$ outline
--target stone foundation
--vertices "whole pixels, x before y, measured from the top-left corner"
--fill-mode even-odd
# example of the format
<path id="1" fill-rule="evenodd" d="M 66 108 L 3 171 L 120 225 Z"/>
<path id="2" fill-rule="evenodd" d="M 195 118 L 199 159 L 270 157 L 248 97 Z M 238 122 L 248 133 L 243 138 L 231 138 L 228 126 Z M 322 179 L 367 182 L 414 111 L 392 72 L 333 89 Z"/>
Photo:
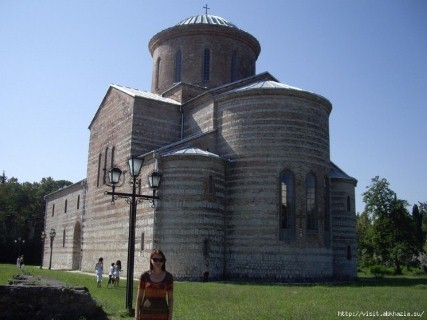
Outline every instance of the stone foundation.
<path id="1" fill-rule="evenodd" d="M 0 318 L 4 320 L 26 319 L 41 320 L 51 319 L 60 320 L 62 319 L 73 320 L 87 319 L 104 320 L 108 319 L 106 315 L 91 297 L 86 287 L 69 287 L 62 283 L 48 279 L 43 279 L 27 276 L 15 276 L 9 282 L 8 286 L 0 285 Z"/>

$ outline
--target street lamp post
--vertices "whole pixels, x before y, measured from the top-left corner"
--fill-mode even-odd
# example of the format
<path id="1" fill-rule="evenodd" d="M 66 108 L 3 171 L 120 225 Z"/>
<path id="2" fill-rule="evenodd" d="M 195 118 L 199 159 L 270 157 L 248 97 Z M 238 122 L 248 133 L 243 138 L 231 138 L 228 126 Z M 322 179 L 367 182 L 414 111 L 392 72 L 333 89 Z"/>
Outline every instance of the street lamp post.
<path id="1" fill-rule="evenodd" d="M 130 205 L 129 222 L 128 245 L 127 268 L 126 302 L 126 307 L 129 313 L 133 314 L 132 304 L 134 269 L 135 232 L 136 214 L 137 203 L 143 200 L 148 200 L 152 202 L 154 207 L 154 201 L 160 197 L 156 196 L 156 191 L 159 186 L 161 175 L 157 172 L 152 172 L 148 178 L 150 187 L 153 191 L 153 195 L 143 195 L 137 194 L 137 185 L 138 183 L 137 178 L 140 173 L 144 159 L 138 158 L 130 158 L 128 161 L 129 169 L 129 173 L 132 179 L 130 183 L 132 186 L 132 193 L 123 193 L 115 192 L 115 188 L 119 183 L 122 172 L 119 168 L 115 167 L 108 171 L 108 175 L 109 181 L 112 187 L 112 192 L 105 192 L 105 195 L 111 195 L 113 204 L 116 197 L 120 197 L 125 198 Z"/>
<path id="2" fill-rule="evenodd" d="M 53 242 L 54 239 L 56 235 L 56 233 L 54 228 L 51 228 L 49 235 L 50 237 L 50 256 L 49 265 L 49 269 L 51 269 L 52 259 Z"/>
<path id="3" fill-rule="evenodd" d="M 40 269 L 42 269 L 44 257 L 44 248 L 45 240 L 47 236 L 45 231 L 42 231 L 41 236 L 42 247 L 41 252 L 41 256 Z"/>

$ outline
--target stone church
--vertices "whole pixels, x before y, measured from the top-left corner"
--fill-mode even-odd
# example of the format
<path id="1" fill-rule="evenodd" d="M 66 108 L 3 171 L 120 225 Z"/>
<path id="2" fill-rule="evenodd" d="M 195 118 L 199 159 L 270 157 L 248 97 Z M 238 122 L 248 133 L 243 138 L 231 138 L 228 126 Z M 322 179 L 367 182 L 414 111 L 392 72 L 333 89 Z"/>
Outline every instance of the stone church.
<path id="1" fill-rule="evenodd" d="M 120 167 L 125 173 L 123 182 L 115 192 L 130 192 L 127 160 L 131 157 L 143 158 L 144 162 L 139 179 L 138 193 L 151 195 L 147 177 L 154 171 L 161 173 L 161 182 L 157 192 L 159 199 L 152 203 L 146 200 L 139 203 L 136 210 L 135 277 L 149 268 L 149 255 L 154 248 L 162 249 L 167 258 L 166 268 L 179 280 L 201 280 L 206 267 L 212 280 L 273 281 L 316 281 L 324 279 L 350 279 L 356 277 L 355 189 L 357 181 L 330 160 L 329 118 L 332 108 L 330 101 L 320 95 L 282 83 L 268 72 L 256 74 L 256 64 L 261 48 L 256 38 L 225 19 L 214 15 L 205 14 L 191 17 L 154 35 L 148 45 L 152 57 L 151 92 L 118 85 L 110 85 L 89 126 L 90 136 L 86 179 L 46 196 L 45 230 L 47 234 L 53 228 L 57 232 L 51 246 L 49 235 L 44 244 L 43 267 L 51 263 L 52 268 L 75 269 L 93 272 L 98 257 L 103 257 L 105 266 L 119 259 L 126 271 L 130 204 L 121 198 L 114 200 L 104 192 L 112 190 L 107 175 L 111 167 Z"/>

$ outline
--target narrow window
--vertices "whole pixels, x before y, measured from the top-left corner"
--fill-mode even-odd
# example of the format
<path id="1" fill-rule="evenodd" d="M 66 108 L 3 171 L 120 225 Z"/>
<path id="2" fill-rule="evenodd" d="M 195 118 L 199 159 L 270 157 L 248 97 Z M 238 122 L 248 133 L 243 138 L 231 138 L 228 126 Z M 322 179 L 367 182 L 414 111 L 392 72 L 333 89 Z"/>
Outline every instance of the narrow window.
<path id="1" fill-rule="evenodd" d="M 208 192 L 209 194 L 213 194 L 214 190 L 214 183 L 213 176 L 211 175 L 209 175 L 208 184 Z"/>
<path id="2" fill-rule="evenodd" d="M 64 228 L 63 233 L 63 239 L 62 243 L 63 241 L 62 246 L 65 247 L 66 232 Z"/>
<path id="3" fill-rule="evenodd" d="M 306 205 L 307 225 L 307 229 L 310 230 L 317 230 L 317 216 L 316 211 L 317 213 L 316 188 L 316 179 L 314 175 L 314 174 L 309 173 L 306 177 Z"/>
<path id="4" fill-rule="evenodd" d="M 110 168 L 113 168 L 114 166 L 114 161 L 115 151 L 115 147 L 112 147 L 111 154 L 111 163 Z"/>
<path id="5" fill-rule="evenodd" d="M 102 154 L 99 154 L 98 161 L 97 179 L 96 186 L 99 187 L 100 183 L 100 174 L 101 168 Z"/>
<path id="6" fill-rule="evenodd" d="M 280 194 L 281 198 L 280 227 L 280 236 L 281 240 L 291 240 L 295 238 L 295 204 L 294 197 L 295 199 L 294 181 L 294 177 L 293 173 L 289 171 L 285 171 L 285 172 L 281 174 L 281 184 Z"/>
<path id="7" fill-rule="evenodd" d="M 324 229 L 325 231 L 329 231 L 330 229 L 330 194 L 329 179 L 327 175 L 324 179 L 325 197 L 325 205 L 324 216 L 325 214 Z"/>
<path id="8" fill-rule="evenodd" d="M 160 74 L 160 65 L 161 61 L 160 56 L 157 60 L 156 65 L 156 69 L 155 86 L 157 90 L 159 88 L 160 78 L 159 80 Z"/>
<path id="9" fill-rule="evenodd" d="M 352 259 L 352 255 L 351 246 L 349 245 L 347 245 L 347 260 L 351 260 Z"/>
<path id="10" fill-rule="evenodd" d="M 325 175 L 327 176 L 324 176 L 324 243 L 327 248 L 329 248 L 331 244 L 330 231 L 330 191 L 329 176 Z"/>
<path id="11" fill-rule="evenodd" d="M 67 207 L 68 201 L 66 198 L 64 206 L 64 213 L 67 213 Z"/>
<path id="12" fill-rule="evenodd" d="M 207 239 L 205 239 L 203 243 L 203 255 L 206 259 L 209 255 L 209 240 Z"/>
<path id="13" fill-rule="evenodd" d="M 231 82 L 233 82 L 237 80 L 237 54 L 235 50 L 232 55 L 231 62 Z"/>
<path id="14" fill-rule="evenodd" d="M 78 195 L 77 200 L 77 210 L 79 210 L 80 202 L 80 195 Z"/>
<path id="15" fill-rule="evenodd" d="M 351 201 L 350 196 L 347 196 L 347 211 L 350 212 L 351 210 Z"/>
<path id="16" fill-rule="evenodd" d="M 141 234 L 141 239 L 140 244 L 141 242 L 141 246 L 140 250 L 143 251 L 144 251 L 145 243 L 145 235 L 143 231 Z"/>
<path id="17" fill-rule="evenodd" d="M 54 216 L 55 212 L 55 204 L 53 204 L 52 207 L 52 218 Z"/>
<path id="18" fill-rule="evenodd" d="M 211 56 L 210 51 L 209 49 L 205 49 L 204 52 L 203 69 L 203 80 L 205 81 L 209 81 L 210 79 L 210 58 L 211 60 L 210 54 Z"/>
<path id="19" fill-rule="evenodd" d="M 104 156 L 103 173 L 103 184 L 104 184 L 108 181 L 106 180 L 107 178 L 107 167 L 108 151 L 108 147 L 106 147 Z"/>
<path id="20" fill-rule="evenodd" d="M 179 49 L 176 53 L 175 58 L 175 81 L 176 83 L 181 81 L 181 70 L 182 54 L 180 50 Z"/>

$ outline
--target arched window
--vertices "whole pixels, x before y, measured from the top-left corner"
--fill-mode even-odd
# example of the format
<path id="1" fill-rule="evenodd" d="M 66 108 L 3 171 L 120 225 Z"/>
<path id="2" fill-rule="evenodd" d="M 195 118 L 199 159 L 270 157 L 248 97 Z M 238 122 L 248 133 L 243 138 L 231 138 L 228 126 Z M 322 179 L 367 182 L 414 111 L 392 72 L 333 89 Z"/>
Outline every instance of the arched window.
<path id="1" fill-rule="evenodd" d="M 53 204 L 52 207 L 52 218 L 54 216 L 55 212 L 55 204 Z"/>
<path id="2" fill-rule="evenodd" d="M 209 175 L 208 182 L 208 192 L 209 194 L 213 194 L 214 192 L 214 183 L 213 176 L 211 175 Z"/>
<path id="3" fill-rule="evenodd" d="M 211 54 L 209 49 L 207 47 L 204 51 L 203 64 L 203 80 L 205 81 L 209 81 L 210 79 L 210 66 Z"/>
<path id="4" fill-rule="evenodd" d="M 156 67 L 155 86 L 157 90 L 159 88 L 160 78 L 159 80 L 160 74 L 160 65 L 161 61 L 160 57 L 159 57 L 156 62 Z"/>
<path id="5" fill-rule="evenodd" d="M 99 154 L 98 160 L 97 177 L 96 186 L 99 187 L 100 183 L 100 178 L 101 166 L 102 158 L 102 154 Z"/>
<path id="6" fill-rule="evenodd" d="M 329 176 L 325 176 L 324 179 L 324 240 L 325 246 L 329 248 L 330 246 L 330 191 Z"/>
<path id="7" fill-rule="evenodd" d="M 65 199 L 64 208 L 64 213 L 67 213 L 67 207 L 68 203 L 67 199 Z"/>
<path id="8" fill-rule="evenodd" d="M 62 246 L 65 247 L 66 232 L 65 228 L 63 231 L 63 239 L 62 243 L 63 241 Z"/>
<path id="9" fill-rule="evenodd" d="M 144 251 L 145 241 L 145 235 L 143 231 L 141 234 L 141 239 L 140 244 L 141 242 L 141 246 L 140 250 L 143 251 Z"/>
<path id="10" fill-rule="evenodd" d="M 79 210 L 80 204 L 80 195 L 78 195 L 77 200 L 77 210 Z"/>
<path id="11" fill-rule="evenodd" d="M 256 64 L 254 60 L 251 62 L 251 75 L 255 75 L 256 73 Z"/>
<path id="12" fill-rule="evenodd" d="M 107 180 L 107 174 L 108 172 L 107 167 L 108 151 L 108 147 L 106 147 L 104 157 L 103 175 L 103 184 L 106 184 Z"/>
<path id="13" fill-rule="evenodd" d="M 231 63 L 231 82 L 233 82 L 237 80 L 237 53 L 235 50 L 232 54 Z"/>
<path id="14" fill-rule="evenodd" d="M 203 243 L 203 255 L 206 259 L 209 255 L 210 247 L 209 240 L 207 239 L 205 239 Z"/>
<path id="15" fill-rule="evenodd" d="M 307 225 L 307 229 L 310 230 L 317 230 L 317 214 L 316 185 L 316 178 L 313 173 L 309 173 L 306 177 L 306 207 Z"/>
<path id="16" fill-rule="evenodd" d="M 352 253 L 351 246 L 349 245 L 347 245 L 347 260 L 351 260 L 352 258 Z"/>
<path id="17" fill-rule="evenodd" d="M 115 149 L 115 148 L 113 145 L 111 152 L 111 161 L 110 168 L 113 168 L 114 166 Z"/>
<path id="18" fill-rule="evenodd" d="M 280 216 L 280 240 L 291 240 L 295 239 L 295 188 L 294 177 L 293 173 L 289 171 L 286 171 L 281 174 L 280 185 L 280 205 L 281 209 Z"/>
<path id="19" fill-rule="evenodd" d="M 180 82 L 181 80 L 181 68 L 182 58 L 182 54 L 180 50 L 179 49 L 176 53 L 175 58 L 175 76 L 174 78 L 175 82 Z"/>
<path id="20" fill-rule="evenodd" d="M 324 212 L 325 216 L 324 227 L 325 232 L 330 230 L 330 194 L 329 177 L 327 176 L 325 176 L 324 181 L 324 185 L 325 191 L 324 196 L 325 194 L 325 208 Z"/>

